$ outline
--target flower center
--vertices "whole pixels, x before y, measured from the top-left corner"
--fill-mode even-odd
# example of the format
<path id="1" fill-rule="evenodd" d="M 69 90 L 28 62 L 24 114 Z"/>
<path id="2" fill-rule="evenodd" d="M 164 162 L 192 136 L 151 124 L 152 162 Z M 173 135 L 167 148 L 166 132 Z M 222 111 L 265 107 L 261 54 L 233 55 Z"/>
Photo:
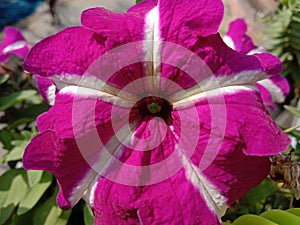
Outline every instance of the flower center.
<path id="1" fill-rule="evenodd" d="M 156 114 L 154 113 L 160 112 L 161 108 L 162 107 L 157 104 L 158 103 L 153 102 L 149 104 L 148 105 L 148 109 L 151 113 Z"/>
<path id="2" fill-rule="evenodd" d="M 137 120 L 141 122 L 142 120 L 146 120 L 155 117 L 159 117 L 165 120 L 165 121 L 168 125 L 171 121 L 172 104 L 168 101 L 162 98 L 154 96 L 150 96 L 144 98 L 137 102 L 131 110 L 131 114 L 130 117 L 132 121 L 136 121 Z"/>

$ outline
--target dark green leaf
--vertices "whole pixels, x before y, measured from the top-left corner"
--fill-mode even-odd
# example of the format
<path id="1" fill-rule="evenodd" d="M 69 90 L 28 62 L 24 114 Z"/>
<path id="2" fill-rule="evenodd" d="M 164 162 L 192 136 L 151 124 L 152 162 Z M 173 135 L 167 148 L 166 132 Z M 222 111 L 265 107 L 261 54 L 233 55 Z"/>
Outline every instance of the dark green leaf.
<path id="1" fill-rule="evenodd" d="M 44 102 L 42 104 L 36 105 L 32 105 L 25 108 L 18 109 L 18 110 L 14 112 L 14 117 L 17 118 L 25 118 L 23 117 L 30 118 L 34 118 L 34 120 L 37 116 L 46 111 L 51 107 Z"/>
<path id="2" fill-rule="evenodd" d="M 46 202 L 36 209 L 36 210 L 33 217 L 33 225 L 66 225 L 68 221 L 68 219 L 71 213 L 71 210 L 65 211 L 61 210 L 57 205 L 56 200 L 57 191 L 56 191 L 53 196 L 46 201 Z"/>
<path id="3" fill-rule="evenodd" d="M 0 85 L 6 82 L 10 77 L 10 75 L 8 74 L 3 74 L 5 75 L 0 75 Z"/>
<path id="4" fill-rule="evenodd" d="M 27 213 L 20 216 L 17 216 L 15 213 L 14 215 L 10 221 L 9 220 L 9 225 L 29 225 L 33 224 L 33 218 L 32 220 L 33 216 L 33 211 L 31 211 Z"/>
<path id="5" fill-rule="evenodd" d="M 34 186 L 30 189 L 28 190 L 24 198 L 20 203 L 18 208 L 17 215 L 21 215 L 28 212 L 29 210 L 33 208 L 40 199 L 45 192 L 51 184 L 52 182 L 52 175 L 49 173 L 47 173 L 45 172 L 42 177 L 40 181 Z"/>
<path id="6" fill-rule="evenodd" d="M 15 129 L 19 126 L 21 125 L 30 123 L 34 121 L 34 118 L 19 118 L 21 119 L 17 119 L 10 124 L 9 125 L 9 129 Z"/>
<path id="7" fill-rule="evenodd" d="M 11 107 L 18 103 L 19 103 L 32 96 L 36 94 L 36 91 L 34 90 L 25 90 L 17 92 L 16 92 L 4 97 L 0 97 L 0 110 L 6 110 L 6 109 Z"/>
<path id="8" fill-rule="evenodd" d="M 11 144 L 11 140 L 12 142 L 13 138 L 11 134 L 7 129 L 4 129 L 0 131 L 0 140 L 3 144 L 5 149 L 6 149 L 10 150 L 13 146 Z"/>
<path id="9" fill-rule="evenodd" d="M 92 211 L 88 205 L 86 204 L 85 204 L 83 209 L 84 217 L 84 221 L 85 225 L 93 225 L 94 223 L 94 216 Z"/>
<path id="10" fill-rule="evenodd" d="M 300 132 L 296 130 L 293 131 L 288 133 L 288 134 L 293 136 L 300 140 Z"/>
<path id="11" fill-rule="evenodd" d="M 1 205 L 0 212 L 1 217 L 0 218 L 0 223 L 1 225 L 5 223 L 12 215 L 15 209 L 20 202 L 24 197 L 28 189 L 28 186 L 26 182 L 26 175 L 24 170 L 20 169 L 18 170 L 11 170 L 6 173 L 0 177 L 0 201 Z"/>

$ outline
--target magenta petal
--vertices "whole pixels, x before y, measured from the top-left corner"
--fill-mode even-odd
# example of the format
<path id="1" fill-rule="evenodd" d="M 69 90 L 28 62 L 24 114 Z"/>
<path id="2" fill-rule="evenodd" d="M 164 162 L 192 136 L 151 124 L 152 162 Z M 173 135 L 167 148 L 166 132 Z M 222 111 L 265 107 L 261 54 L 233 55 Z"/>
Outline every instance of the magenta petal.
<path id="1" fill-rule="evenodd" d="M 260 61 L 256 58 L 252 56 L 248 56 L 240 54 L 234 51 L 227 46 L 223 41 L 219 34 L 215 34 L 205 38 L 200 38 L 197 42 L 195 46 L 195 51 L 200 58 L 206 63 L 216 76 L 225 75 L 233 75 L 239 73 L 243 71 L 249 71 L 254 70 L 260 71 L 263 69 Z M 239 63 L 235 62 L 239 61 Z"/>
<path id="2" fill-rule="evenodd" d="M 248 35 L 246 35 L 247 30 L 247 26 L 244 20 L 242 19 L 238 19 L 230 23 L 229 29 L 226 35 L 232 39 L 234 45 L 234 49 L 239 52 L 243 54 L 247 54 L 248 53 L 252 50 L 257 48 L 253 43 L 251 39 Z"/>
<path id="3" fill-rule="evenodd" d="M 270 168 L 270 162 L 268 156 L 277 154 L 287 149 L 290 143 L 289 139 L 280 128 L 278 128 L 263 105 L 258 92 L 254 90 L 252 91 L 239 91 L 232 94 L 224 94 L 225 108 L 220 103 L 220 98 L 211 98 L 208 102 L 204 101 L 197 102 L 196 105 L 200 120 L 199 125 L 200 135 L 198 139 L 198 145 L 191 159 L 194 165 L 198 166 L 200 170 L 204 170 L 204 174 L 218 189 L 227 200 L 227 204 L 231 205 L 239 198 L 244 195 L 252 188 L 258 184 L 268 175 Z M 183 109 L 188 113 L 190 109 Z"/>
<path id="4" fill-rule="evenodd" d="M 272 96 L 269 90 L 259 83 L 256 83 L 256 85 L 260 93 L 262 99 L 265 105 L 269 106 L 271 110 L 276 110 L 277 108 L 274 102 L 273 101 Z"/>
<path id="5" fill-rule="evenodd" d="M 55 170 L 54 166 L 56 158 L 54 157 L 55 153 L 56 146 L 55 145 L 56 140 L 56 136 L 54 132 L 52 131 L 46 131 L 40 134 L 39 134 L 31 140 L 30 144 L 28 145 L 23 158 L 23 164 L 25 169 L 31 169 L 46 170 L 53 173 Z M 42 144 L 46 146 L 42 147 L 41 146 L 43 145 Z"/>
<path id="6" fill-rule="evenodd" d="M 60 188 L 57 200 L 60 207 L 64 209 L 68 209 L 74 206 L 80 199 L 93 180 L 95 175 L 81 154 L 74 140 L 59 140 L 53 131 L 48 130 L 39 134 L 35 137 L 32 140 L 25 150 L 23 161 L 24 167 L 25 169 L 44 170 L 48 171 L 54 174 L 58 182 Z"/>
<path id="7" fill-rule="evenodd" d="M 29 50 L 29 44 L 25 39 L 22 34 L 21 31 L 16 28 L 12 27 L 6 27 L 4 30 L 4 35 L 2 43 L 0 46 L 0 62 L 7 61 L 9 57 L 9 54 L 14 54 L 18 56 L 23 59 L 25 57 Z"/>
<path id="8" fill-rule="evenodd" d="M 242 197 L 254 187 L 263 181 L 268 175 L 270 171 L 270 162 L 269 157 L 263 157 L 247 156 L 243 154 L 240 150 L 230 152 L 226 152 L 226 149 L 230 151 L 229 147 L 234 147 L 227 142 L 222 146 L 223 150 L 218 155 L 215 159 L 213 163 L 208 167 L 204 173 L 213 184 L 218 187 L 219 190 L 221 190 L 221 194 L 227 198 L 227 204 L 230 205 L 234 204 L 238 199 Z M 234 149 L 238 149 L 238 142 Z"/>
<path id="9" fill-rule="evenodd" d="M 103 8 L 93 8 L 87 10 L 82 13 L 81 20 L 83 26 L 87 27 L 100 34 L 105 36 L 114 43 L 114 47 L 122 43 L 126 43 L 135 41 L 139 41 L 144 39 L 144 19 L 140 17 L 138 13 L 115 13 Z"/>
<path id="10" fill-rule="evenodd" d="M 46 78 L 36 75 L 35 78 L 36 83 L 39 91 L 41 95 L 48 104 L 53 105 L 55 101 L 56 90 L 56 86 L 55 85 L 50 79 Z"/>
<path id="11" fill-rule="evenodd" d="M 154 224 L 159 222 L 161 224 L 194 224 L 203 225 L 212 224 L 217 225 L 221 224 L 216 214 L 209 209 L 205 201 L 196 188 L 186 179 L 184 170 L 181 170 L 175 175 L 163 182 L 151 186 L 143 187 L 132 187 L 119 184 L 103 179 L 99 180 L 95 193 L 95 204 L 93 208 L 95 217 L 95 224 L 127 225 L 128 224 Z M 129 194 L 124 195 L 125 192 Z"/>
<path id="12" fill-rule="evenodd" d="M 253 50 L 258 48 L 254 45 L 251 39 L 246 33 L 247 29 L 247 25 L 243 19 L 237 19 L 231 23 L 228 31 L 225 37 L 229 37 L 233 43 L 234 46 L 231 46 L 233 49 L 243 54 L 251 54 L 252 49 Z M 278 58 L 271 54 L 267 53 L 263 53 L 259 54 L 254 54 L 258 59 L 261 63 L 264 69 L 264 72 L 271 75 L 280 73 L 281 72 L 283 67 L 281 62 Z"/>
<path id="13" fill-rule="evenodd" d="M 272 110 L 276 110 L 277 108 L 275 104 L 276 103 L 283 103 L 287 95 L 289 94 L 290 90 L 290 86 L 288 82 L 285 78 L 278 74 L 279 75 L 274 75 L 267 79 L 257 82 L 256 85 L 259 89 L 262 98 L 265 104 L 269 106 Z"/>
<path id="14" fill-rule="evenodd" d="M 257 86 L 261 92 L 261 96 L 265 104 L 273 110 L 277 109 L 275 103 L 282 103 L 290 91 L 290 87 L 286 79 L 279 75 L 282 69 L 282 64 L 278 58 L 272 55 L 267 53 L 253 55 L 258 58 L 261 63 L 263 67 L 263 71 L 273 76 L 267 79 L 257 82 Z M 232 48 L 243 54 L 253 54 L 257 48 L 253 43 L 250 37 L 246 33 L 247 29 L 247 25 L 243 19 L 237 19 L 231 23 L 228 31 L 225 37 L 224 36 L 224 41 Z"/>
<path id="15" fill-rule="evenodd" d="M 267 110 L 263 105 L 260 99 L 258 92 L 240 92 L 234 96 L 230 96 L 226 97 L 226 105 L 228 109 L 228 113 L 229 121 L 232 121 L 232 124 L 236 126 L 236 131 L 240 134 L 245 146 L 244 146 L 243 150 L 246 155 L 267 156 L 274 155 L 279 153 L 287 149 L 289 145 L 290 140 L 285 134 L 275 123 L 270 116 Z M 237 99 L 239 99 L 239 103 L 237 105 Z M 233 125 L 229 125 L 228 125 L 230 129 Z"/>
<path id="16" fill-rule="evenodd" d="M 87 171 L 88 168 L 85 164 L 84 160 L 80 159 L 80 155 L 78 155 L 76 149 L 73 149 L 73 151 L 64 151 L 66 150 L 64 146 L 57 138 L 53 131 L 45 131 L 34 138 L 27 147 L 23 159 L 23 164 L 25 169 L 32 169 L 45 170 L 50 172 L 54 174 L 58 181 L 60 188 L 58 198 L 58 203 L 60 207 L 65 209 L 69 208 L 79 201 L 82 196 L 80 194 L 79 199 L 71 200 L 72 197 L 74 199 L 74 191 L 77 186 Z M 73 156 L 70 158 L 71 154 Z"/>
<path id="17" fill-rule="evenodd" d="M 29 53 L 24 63 L 24 70 L 33 74 L 48 78 L 54 81 L 59 90 L 66 84 L 78 86 L 84 85 L 95 85 L 95 80 L 99 79 L 103 82 L 108 82 L 117 87 L 123 87 L 134 80 L 142 76 L 143 70 L 141 63 L 130 65 L 124 63 L 120 65 L 119 61 L 125 57 L 130 59 L 135 57 L 136 54 L 141 55 L 130 48 L 128 53 L 121 52 L 109 53 L 103 56 L 113 45 L 122 43 L 117 40 L 111 41 L 104 36 L 96 33 L 89 28 L 81 27 L 71 27 L 45 39 L 35 45 Z M 92 81 L 85 82 L 89 77 Z M 124 74 L 128 75 L 125 78 Z M 116 37 L 121 37 L 117 35 Z"/>
<path id="18" fill-rule="evenodd" d="M 146 14 L 147 13 L 156 6 L 157 6 L 158 2 L 158 0 L 145 0 L 143 1 L 142 1 L 128 9 L 127 13 L 133 13 L 141 15 L 144 18 Z"/>
<path id="19" fill-rule="evenodd" d="M 63 94 L 58 93 L 56 97 L 55 104 L 49 111 L 39 116 L 37 123 L 38 125 L 39 131 L 53 130 L 60 139 L 69 138 L 80 137 L 87 133 L 91 132 L 94 128 L 94 124 L 103 126 L 109 123 L 111 119 L 111 109 L 112 105 L 108 103 L 100 101 L 95 102 L 95 100 L 84 97 L 74 97 L 73 95 Z M 92 106 L 96 107 L 96 111 L 93 107 Z"/>
<path id="20" fill-rule="evenodd" d="M 160 14 L 160 28 L 161 32 L 162 40 L 180 44 L 187 43 L 192 36 L 195 35 L 204 37 L 213 34 L 217 33 L 220 24 L 223 17 L 223 6 L 222 1 L 218 0 L 210 0 L 206 1 L 202 0 L 164 0 L 160 1 L 158 5 Z"/>
<path id="21" fill-rule="evenodd" d="M 81 20 L 83 26 L 105 37 L 105 45 L 108 50 L 117 51 L 113 53 L 110 52 L 104 56 L 109 57 L 100 59 L 102 60 L 95 61 L 94 66 L 99 68 L 99 69 L 91 67 L 89 73 L 93 74 L 100 70 L 107 72 L 107 71 L 116 69 L 113 74 L 108 74 L 109 78 L 102 76 L 97 76 L 101 79 L 117 87 L 122 88 L 136 79 L 143 77 L 145 68 L 144 70 L 143 62 L 145 58 L 142 43 L 145 37 L 145 22 L 143 17 L 141 17 L 139 13 L 118 13 L 112 12 L 103 8 L 94 8 L 86 10 L 82 13 Z M 127 64 L 126 62 L 127 58 L 130 62 L 131 58 L 133 61 Z M 115 48 L 121 45 L 122 50 Z M 109 68 L 108 68 L 104 65 L 109 65 Z M 131 43 L 131 46 L 128 44 Z"/>
<path id="22" fill-rule="evenodd" d="M 286 78 L 285 78 L 280 75 L 274 75 L 269 78 L 272 83 L 278 87 L 283 95 L 286 96 L 290 93 L 290 86 Z"/>
<path id="23" fill-rule="evenodd" d="M 104 53 L 106 49 L 104 45 L 105 39 L 104 37 L 95 33 L 87 28 L 79 27 L 71 27 L 73 28 L 68 28 L 55 35 L 48 37 L 34 46 L 29 53 L 24 63 L 24 70 L 30 73 L 46 77 L 50 77 L 56 75 L 63 75 L 67 74 L 76 75 L 83 75 L 88 68 L 100 55 Z"/>
<path id="24" fill-rule="evenodd" d="M 230 46 L 239 53 L 246 54 L 251 54 L 251 51 L 257 49 L 257 46 L 254 45 L 251 39 L 246 33 L 247 29 L 247 25 L 243 19 L 237 19 L 231 23 L 228 31 L 225 37 L 229 37 L 233 43 L 234 46 Z M 264 72 L 271 75 L 280 73 L 282 71 L 283 67 L 282 63 L 281 62 L 278 58 L 273 55 L 269 53 L 262 53 L 260 54 L 254 54 L 258 59 L 262 65 L 264 69 Z"/>
<path id="25" fill-rule="evenodd" d="M 162 77 L 172 80 L 184 88 L 188 88 L 206 79 L 214 77 L 227 77 L 229 79 L 237 74 L 245 72 L 245 71 L 255 73 L 251 76 L 253 80 L 248 83 L 253 83 L 258 80 L 257 76 L 261 75 L 265 69 L 257 57 L 240 54 L 228 47 L 223 41 L 219 34 L 212 35 L 202 38 L 197 38 L 197 40 L 191 48 L 193 53 L 188 52 L 188 51 L 177 46 L 165 46 L 162 53 L 164 59 L 166 59 L 164 64 L 162 64 Z M 175 51 L 178 54 L 174 54 Z M 181 63 L 183 62 L 189 62 L 187 63 Z M 265 77 L 269 74 L 267 73 Z"/>
<path id="26" fill-rule="evenodd" d="M 269 53 L 261 53 L 260 54 L 256 54 L 252 55 L 255 56 L 260 62 L 263 68 L 263 71 L 268 74 L 271 75 L 278 74 L 282 71 L 283 67 L 282 63 L 279 58 Z"/>

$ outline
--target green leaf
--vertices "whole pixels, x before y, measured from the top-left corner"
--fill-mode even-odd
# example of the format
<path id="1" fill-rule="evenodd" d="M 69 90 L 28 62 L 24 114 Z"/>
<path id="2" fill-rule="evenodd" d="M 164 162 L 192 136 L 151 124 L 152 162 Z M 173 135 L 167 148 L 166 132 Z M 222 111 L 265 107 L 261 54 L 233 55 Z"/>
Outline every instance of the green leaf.
<path id="1" fill-rule="evenodd" d="M 57 207 L 57 209 L 59 209 L 61 213 L 60 214 L 55 223 L 55 225 L 66 225 L 68 222 L 68 220 L 71 214 L 71 210 L 66 211 L 62 210 Z M 47 225 L 49 224 L 44 224 Z M 51 225 L 50 223 L 49 225 Z"/>
<path id="2" fill-rule="evenodd" d="M 57 205 L 56 201 L 57 189 L 53 196 L 46 201 L 46 202 L 36 209 L 36 210 L 33 217 L 33 225 L 66 225 L 68 221 L 68 219 L 71 213 L 71 210 L 65 211 L 61 210 Z"/>
<path id="3" fill-rule="evenodd" d="M 0 140 L 3 144 L 5 149 L 9 150 L 12 149 L 13 145 L 12 147 L 11 142 L 13 139 L 13 138 L 11 134 L 7 129 L 4 129 L 0 131 Z"/>
<path id="4" fill-rule="evenodd" d="M 0 206 L 2 207 L 4 204 L 7 198 L 7 194 L 10 188 L 12 182 L 14 178 L 18 173 L 18 171 L 16 170 L 9 170 L 1 176 L 0 177 Z M 1 208 L 0 211 L 1 213 Z"/>
<path id="5" fill-rule="evenodd" d="M 24 199 L 20 202 L 17 213 L 17 215 L 21 215 L 28 212 L 29 210 L 33 208 L 40 199 L 51 184 L 52 182 L 52 178 L 53 178 L 51 174 L 45 172 L 42 177 L 40 181 L 37 184 L 27 191 L 27 192 Z"/>
<path id="6" fill-rule="evenodd" d="M 37 132 L 34 128 L 32 131 L 24 130 L 21 131 L 21 135 L 25 138 L 23 139 L 28 141 L 32 139 L 32 136 L 33 138 L 36 134 Z M 24 144 L 27 145 L 27 143 Z"/>
<path id="7" fill-rule="evenodd" d="M 28 186 L 26 182 L 26 174 L 24 170 L 20 169 L 16 170 L 11 170 L 6 173 L 2 176 L 0 178 L 0 201 L 1 205 L 0 212 L 1 217 L 0 218 L 0 223 L 1 225 L 5 223 L 12 215 L 15 209 L 20 202 L 24 197 L 28 189 Z"/>
<path id="8" fill-rule="evenodd" d="M 284 108 L 293 114 L 297 117 L 300 118 L 300 110 L 294 107 L 289 106 L 285 105 Z"/>
<path id="9" fill-rule="evenodd" d="M 0 85 L 6 82 L 10 77 L 10 75 L 8 74 L 3 74 L 5 75 L 0 75 Z"/>
<path id="10" fill-rule="evenodd" d="M 9 220 L 9 225 L 22 225 L 27 224 L 25 225 L 30 225 L 34 222 L 31 221 L 33 221 L 32 216 L 33 218 L 33 211 L 29 211 L 31 212 L 24 214 L 20 216 L 17 216 L 15 213 L 14 215 L 10 221 Z"/>
<path id="11" fill-rule="evenodd" d="M 3 161 L 3 162 L 7 162 L 21 160 L 23 156 L 24 152 L 24 148 L 22 147 L 16 146 L 18 147 L 14 147 L 9 153 L 4 156 Z"/>
<path id="12" fill-rule="evenodd" d="M 136 0 L 136 3 L 138 3 L 142 1 L 143 0 Z"/>
<path id="13" fill-rule="evenodd" d="M 43 98 L 39 95 L 35 95 L 31 97 L 26 99 L 26 102 L 33 105 L 38 105 L 44 102 Z"/>
<path id="14" fill-rule="evenodd" d="M 14 115 L 16 119 L 17 118 L 24 118 L 24 117 L 28 118 L 32 118 L 34 119 L 42 113 L 46 111 L 50 108 L 50 106 L 44 102 L 38 105 L 29 105 L 29 106 L 25 108 L 21 108 L 16 111 Z"/>
<path id="15" fill-rule="evenodd" d="M 279 225 L 276 223 L 272 222 L 272 221 L 260 216 L 249 214 L 245 215 L 244 215 L 236 219 L 233 223 L 233 225 Z"/>
<path id="16" fill-rule="evenodd" d="M 290 133 L 298 129 L 299 127 L 300 129 L 300 125 L 295 125 L 297 126 L 294 126 L 284 130 L 285 133 Z"/>
<path id="17" fill-rule="evenodd" d="M 24 152 L 25 149 L 31 139 L 35 136 L 37 132 L 35 128 L 33 128 L 32 131 L 22 130 L 19 135 L 21 137 L 13 137 L 16 138 L 20 138 L 23 140 L 12 140 L 11 143 L 12 146 L 15 146 L 3 157 L 2 162 L 7 162 L 21 160 L 23 156 Z M 13 129 L 12 133 L 14 131 Z"/>
<path id="18" fill-rule="evenodd" d="M 34 121 L 34 118 L 20 118 L 18 119 L 17 119 L 10 124 L 9 125 L 9 129 L 15 129 L 19 126 L 21 125 L 30 123 Z"/>
<path id="19" fill-rule="evenodd" d="M 32 96 L 36 94 L 36 91 L 34 90 L 25 90 L 17 92 L 16 92 L 4 97 L 0 97 L 0 110 L 6 110 L 6 109 L 11 107 L 18 103 L 19 103 Z"/>
<path id="20" fill-rule="evenodd" d="M 299 217 L 300 217 L 300 208 L 289 208 L 291 209 L 287 209 L 286 211 Z"/>
<path id="21" fill-rule="evenodd" d="M 277 209 L 271 209 L 273 210 L 266 211 L 261 214 L 260 215 L 260 216 L 270 220 L 278 224 L 283 225 L 299 225 L 300 223 L 300 217 L 297 217 L 296 215 Z"/>
<path id="22" fill-rule="evenodd" d="M 83 210 L 84 217 L 84 221 L 85 225 L 93 225 L 94 223 L 94 216 L 92 211 L 88 205 L 86 204 L 85 203 Z"/>
<path id="23" fill-rule="evenodd" d="M 39 183 L 42 177 L 44 172 L 39 170 L 30 170 L 28 171 L 27 172 L 28 182 L 30 187 L 32 187 L 36 185 L 38 183 Z"/>
<path id="24" fill-rule="evenodd" d="M 297 62 L 299 67 L 300 67 L 300 52 L 296 51 L 295 53 Z"/>

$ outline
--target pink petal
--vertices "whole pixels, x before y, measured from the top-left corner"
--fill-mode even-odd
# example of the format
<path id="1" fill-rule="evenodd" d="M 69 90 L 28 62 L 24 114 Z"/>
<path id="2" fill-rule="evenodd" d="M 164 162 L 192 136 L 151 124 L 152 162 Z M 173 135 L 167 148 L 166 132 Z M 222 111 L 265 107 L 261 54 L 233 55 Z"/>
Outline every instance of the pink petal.
<path id="1" fill-rule="evenodd" d="M 270 77 L 270 79 L 272 82 L 273 83 L 280 89 L 284 96 L 287 96 L 290 92 L 290 86 L 286 78 L 283 77 L 279 75 L 274 75 Z"/>
<path id="2" fill-rule="evenodd" d="M 138 14 L 144 18 L 146 14 L 158 4 L 158 0 L 145 0 L 147 1 L 142 1 L 133 6 L 126 11 L 129 13 L 133 13 Z"/>
<path id="3" fill-rule="evenodd" d="M 56 92 L 56 87 L 55 85 L 50 79 L 46 78 L 36 75 L 35 78 L 36 83 L 39 91 L 41 95 L 48 104 L 53 105 L 54 105 Z"/>
<path id="4" fill-rule="evenodd" d="M 16 28 L 12 27 L 6 27 L 3 32 L 4 32 L 4 36 L 2 42 L 0 46 L 0 62 L 4 62 L 8 60 L 10 54 L 14 54 L 18 56 L 22 59 L 26 56 L 29 50 L 29 44 L 25 39 L 22 34 L 21 31 Z"/>
<path id="5" fill-rule="evenodd" d="M 240 54 L 226 46 L 219 34 L 212 35 L 202 38 L 198 38 L 193 47 L 192 46 L 193 52 L 189 52 L 189 50 L 168 44 L 165 45 L 163 49 L 162 56 L 164 64 L 162 66 L 162 77 L 172 80 L 184 88 L 188 88 L 208 78 L 215 77 L 221 77 L 230 79 L 230 77 L 245 71 L 253 72 L 252 82 L 249 79 L 249 83 L 253 83 L 261 79 L 259 74 L 265 73 L 265 78 L 267 77 L 270 71 L 266 70 L 264 65 L 261 64 L 261 59 L 265 56 L 256 56 L 258 57 L 244 55 Z M 277 59 L 274 63 L 277 63 Z"/>
<path id="6" fill-rule="evenodd" d="M 260 93 L 262 99 L 265 105 L 269 106 L 271 110 L 276 110 L 277 108 L 274 102 L 273 101 L 272 96 L 269 90 L 262 85 L 258 82 L 257 84 L 256 82 L 256 85 Z"/>
<path id="7" fill-rule="evenodd" d="M 227 204 L 231 205 L 239 198 L 244 195 L 252 188 L 258 184 L 268 175 L 270 168 L 270 162 L 268 156 L 277 154 L 288 148 L 290 141 L 281 129 L 277 127 L 262 103 L 258 92 L 254 90 L 250 91 L 237 91 L 234 93 L 226 93 L 226 87 L 223 92 L 224 94 L 225 105 L 221 105 L 222 96 L 212 97 L 205 100 L 198 101 L 196 105 L 200 122 L 198 128 L 190 126 L 191 130 L 185 135 L 192 138 L 188 140 L 198 140 L 198 144 L 191 158 L 192 163 L 199 168 L 213 185 L 215 185 L 220 192 L 227 200 Z M 196 129 L 200 129 L 200 134 L 198 138 L 192 136 Z M 190 109 L 182 109 L 188 114 Z M 177 121 L 176 116 L 173 120 Z"/>
<path id="8" fill-rule="evenodd" d="M 104 8 L 93 8 L 87 10 L 82 13 L 81 20 L 83 26 L 89 28 L 98 33 L 107 37 L 110 42 L 113 46 L 110 47 L 115 47 L 121 44 L 135 41 L 139 41 L 144 39 L 144 19 L 140 17 L 139 13 L 135 12 L 136 13 L 120 13 L 112 12 Z"/>
<path id="9" fill-rule="evenodd" d="M 260 62 L 263 68 L 263 71 L 268 74 L 271 75 L 278 74 L 282 71 L 283 67 L 282 63 L 279 58 L 269 53 L 261 53 L 260 54 L 256 54 L 252 55 L 255 56 Z"/>
<path id="10" fill-rule="evenodd" d="M 263 80 L 259 82 L 256 84 L 259 89 L 261 93 L 261 95 L 266 105 L 267 105 L 272 108 L 270 109 L 276 110 L 276 107 L 274 103 L 283 103 L 288 95 L 290 91 L 290 86 L 286 78 L 285 78 L 278 74 L 279 75 L 274 75 L 269 78 L 270 79 Z"/>
<path id="11" fill-rule="evenodd" d="M 283 67 L 281 61 L 276 57 L 270 54 L 267 53 L 255 54 L 253 55 L 258 58 L 263 67 L 263 71 L 273 76 L 269 78 L 258 82 L 257 85 L 261 93 L 261 96 L 265 104 L 271 108 L 272 110 L 276 110 L 276 106 L 275 103 L 282 103 L 290 91 L 290 87 L 287 80 L 283 77 L 279 75 Z M 223 40 L 228 44 L 233 46 L 229 46 L 241 53 L 251 55 L 255 53 L 255 49 L 259 49 L 253 43 L 250 37 L 246 34 L 247 30 L 247 25 L 243 19 L 237 19 L 231 23 L 228 31 Z"/>
<path id="12" fill-rule="evenodd" d="M 182 170 L 164 182 L 150 186 L 142 187 L 132 187 L 119 184 L 104 179 L 100 179 L 95 191 L 96 195 L 94 200 L 95 204 L 93 208 L 95 216 L 95 224 L 110 224 L 115 225 L 138 224 L 153 224 L 157 223 L 166 224 L 197 224 L 201 225 L 214 224 L 221 224 L 215 213 L 210 210 L 206 207 L 206 203 L 203 198 L 191 183 L 186 179 L 184 170 Z"/>
<path id="13" fill-rule="evenodd" d="M 55 75 L 62 75 L 66 74 L 83 75 L 90 65 L 102 54 L 106 51 L 105 44 L 105 39 L 103 36 L 96 34 L 90 30 L 82 27 L 71 27 L 73 28 L 68 28 L 55 35 L 48 37 L 34 46 L 29 53 L 24 63 L 24 70 L 33 74 L 50 78 Z"/>
<path id="14" fill-rule="evenodd" d="M 61 208 L 67 209 L 75 205 L 91 187 L 91 185 L 99 175 L 97 171 L 94 171 L 93 165 L 97 163 L 102 153 L 101 149 L 114 134 L 114 130 L 111 126 L 111 122 L 109 110 L 111 106 L 98 100 L 96 113 L 94 108 L 89 108 L 92 100 L 83 98 L 78 99 L 74 100 L 74 96 L 57 94 L 56 98 L 55 105 L 47 112 L 38 118 L 38 126 L 41 133 L 34 138 L 26 148 L 23 161 L 25 169 L 35 169 L 46 170 L 53 173 L 58 181 L 60 187 L 60 191 L 58 195 L 58 203 Z M 94 136 L 88 134 L 96 129 L 94 123 L 98 124 L 96 132 L 101 133 L 101 141 L 104 143 L 99 147 L 94 140 Z M 73 104 L 78 107 L 72 108 Z M 82 142 L 85 147 L 81 146 Z M 76 100 L 81 103 L 75 102 Z"/>
<path id="15" fill-rule="evenodd" d="M 204 37 L 213 34 L 217 33 L 220 24 L 223 17 L 223 6 L 222 1 L 216 0 L 203 1 L 195 0 L 190 1 L 186 0 L 164 0 L 159 2 L 158 6 L 160 14 L 160 28 L 162 40 L 180 44 L 184 44 L 184 46 L 188 46 L 192 43 L 189 42 L 196 36 L 200 36 Z"/>
<path id="16" fill-rule="evenodd" d="M 76 204 L 82 196 L 84 191 L 89 187 L 89 183 L 82 184 L 81 182 L 90 170 L 90 168 L 83 158 L 74 141 L 75 140 L 59 140 L 53 131 L 48 130 L 36 136 L 27 147 L 23 159 L 24 169 L 30 169 L 45 170 L 54 174 L 58 182 L 60 188 L 57 200 L 60 207 L 64 209 L 68 209 Z"/>
<path id="17" fill-rule="evenodd" d="M 57 93 L 55 104 L 49 111 L 43 114 L 37 120 L 39 131 L 53 130 L 60 139 L 69 138 L 74 138 L 74 136 L 80 137 L 94 129 L 95 118 L 96 122 L 96 125 L 105 124 L 110 122 L 111 118 L 111 109 L 112 105 L 108 103 L 100 101 L 95 102 L 95 100 L 84 97 L 75 97 L 70 94 L 61 94 Z M 97 108 L 96 112 L 94 108 L 90 108 L 90 106 L 98 107 Z"/>
<path id="18" fill-rule="evenodd" d="M 64 30 L 43 40 L 34 46 L 28 55 L 24 63 L 24 70 L 33 74 L 46 77 L 54 82 L 58 88 L 67 84 L 80 85 L 86 79 L 80 79 L 84 76 L 101 80 L 112 84 L 118 87 L 123 87 L 134 80 L 143 76 L 143 70 L 141 63 L 135 63 L 130 63 L 132 58 L 136 62 L 136 54 L 141 56 L 140 50 L 135 51 L 130 47 L 131 52 L 121 52 L 117 49 L 115 53 L 108 53 L 103 56 L 112 46 L 110 41 L 103 35 L 98 34 L 88 28 L 82 27 L 72 27 Z M 129 63 L 123 62 L 123 66 L 118 59 L 124 58 L 124 53 Z M 93 85 L 94 82 L 89 82 L 89 85 Z"/>
<path id="19" fill-rule="evenodd" d="M 226 35 L 227 36 L 231 38 L 234 44 L 234 49 L 239 52 L 243 54 L 247 54 L 248 53 L 252 50 L 257 48 L 253 43 L 250 37 L 246 34 L 247 30 L 247 26 L 244 20 L 242 19 L 238 19 L 234 21 L 230 23 L 230 25 Z"/>

